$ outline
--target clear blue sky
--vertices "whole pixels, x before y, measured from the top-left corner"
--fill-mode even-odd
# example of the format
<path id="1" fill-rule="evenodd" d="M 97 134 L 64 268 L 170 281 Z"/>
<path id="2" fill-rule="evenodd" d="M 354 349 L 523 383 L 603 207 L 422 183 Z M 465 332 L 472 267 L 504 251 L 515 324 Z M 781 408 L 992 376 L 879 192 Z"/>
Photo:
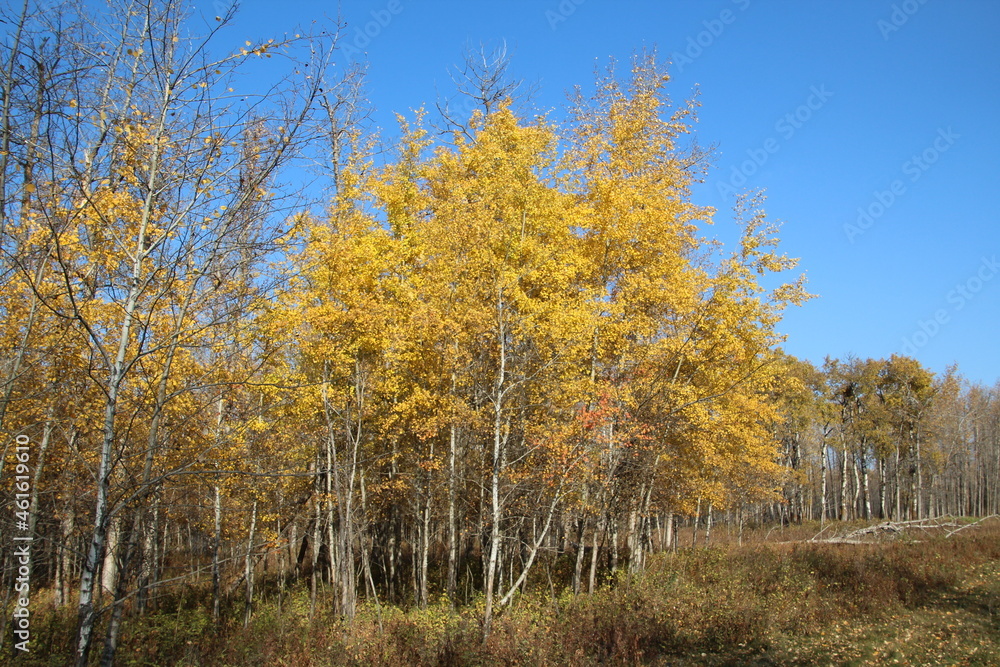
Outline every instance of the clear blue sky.
<path id="1" fill-rule="evenodd" d="M 539 84 L 538 108 L 558 109 L 571 86 L 591 84 L 594 70 L 613 57 L 625 63 L 638 48 L 653 47 L 673 62 L 672 96 L 679 101 L 700 88 L 702 105 L 697 132 L 701 144 L 718 144 L 717 166 L 695 198 L 719 209 L 716 225 L 707 232 L 727 241 L 734 238 L 731 189 L 766 188 L 769 216 L 783 222 L 782 247 L 798 259 L 816 299 L 789 312 L 779 329 L 788 336 L 786 351 L 821 364 L 824 357 L 911 355 L 938 373 L 955 361 L 969 379 L 993 385 L 1000 375 L 1000 208 L 1000 1 L 888 0 L 822 2 L 745 0 L 613 2 L 609 0 L 487 0 L 463 1 L 377 0 L 346 2 L 339 9 L 349 24 L 345 44 L 358 47 L 369 64 L 368 90 L 378 124 L 394 132 L 392 113 L 434 103 L 437 95 L 452 92 L 447 69 L 460 61 L 464 45 L 507 41 L 516 77 Z M 311 0 L 245 1 L 233 38 L 268 38 L 338 12 L 337 3 Z M 359 36 L 367 23 L 371 38 Z M 217 11 L 206 1 L 205 14 Z"/>

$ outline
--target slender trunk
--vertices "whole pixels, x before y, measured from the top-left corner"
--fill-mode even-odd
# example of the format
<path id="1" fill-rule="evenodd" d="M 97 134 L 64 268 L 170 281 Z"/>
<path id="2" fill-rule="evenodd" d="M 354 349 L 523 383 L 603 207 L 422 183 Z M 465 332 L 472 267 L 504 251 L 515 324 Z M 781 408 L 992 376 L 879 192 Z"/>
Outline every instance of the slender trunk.
<path id="1" fill-rule="evenodd" d="M 360 476 L 360 482 L 362 522 L 361 556 L 362 560 L 362 565 L 369 589 L 370 595 L 376 606 L 377 617 L 380 633 L 384 632 L 382 620 L 382 610 L 374 580 L 372 575 L 368 548 L 366 547 L 365 526 L 367 526 L 367 499 L 364 470 L 362 470 Z"/>
<path id="2" fill-rule="evenodd" d="M 502 512 L 500 492 L 500 477 L 502 466 L 503 439 L 501 425 L 501 412 L 498 407 L 495 412 L 493 457 L 494 461 L 490 476 L 490 501 L 491 513 L 490 538 L 485 587 L 486 594 L 484 616 L 484 642 L 489 633 L 491 628 L 498 561 L 501 544 L 501 522 Z"/>
<path id="3" fill-rule="evenodd" d="M 326 380 L 323 386 L 322 398 L 327 427 L 327 439 L 328 465 L 332 481 L 339 529 L 337 537 L 337 564 L 340 599 L 340 612 L 348 619 L 354 619 L 356 603 L 353 520 L 353 492 L 362 432 L 365 389 L 359 360 L 355 359 L 354 404 L 348 407 L 343 414 L 345 439 L 351 446 L 351 456 L 345 481 L 336 444 L 336 430 L 333 407 L 329 400 Z M 329 376 L 329 367 L 324 365 L 324 380 Z"/>
<path id="4" fill-rule="evenodd" d="M 878 503 L 880 518 L 885 519 L 888 514 L 888 509 L 886 504 L 887 500 L 887 494 L 885 493 L 886 477 L 886 459 L 881 457 L 877 459 L 877 464 L 879 491 Z"/>
<path id="5" fill-rule="evenodd" d="M 30 494 L 27 525 L 28 534 L 34 538 L 37 526 L 38 504 L 38 496 L 45 464 L 46 453 L 48 449 L 54 427 L 54 405 L 51 404 L 43 430 L 42 438 L 39 444 L 33 474 L 33 479 Z M 28 566 L 28 581 L 32 581 L 31 576 L 33 569 L 33 559 L 29 559 Z"/>
<path id="6" fill-rule="evenodd" d="M 626 538 L 626 543 L 629 553 L 629 572 L 637 572 L 641 569 L 639 563 L 641 547 L 639 543 L 640 539 L 640 511 L 638 507 L 634 507 L 629 511 L 628 528 L 628 532 Z"/>
<path id="7" fill-rule="evenodd" d="M 993 508 L 989 514 L 995 514 L 1000 513 L 1000 435 L 994 430 L 993 439 L 993 451 L 997 453 L 993 461 Z M 1000 428 L 1000 423 L 994 425 L 994 428 Z"/>
<path id="8" fill-rule="evenodd" d="M 864 502 L 863 507 L 864 515 L 864 519 L 868 520 L 872 518 L 871 505 L 871 498 L 869 486 L 869 475 L 867 467 L 867 448 L 863 446 L 859 453 L 859 466 L 858 464 L 861 486 L 861 493 Z"/>
<path id="9" fill-rule="evenodd" d="M 297 556 L 299 547 L 298 528 L 298 522 L 294 521 L 290 524 L 289 533 L 287 559 L 288 574 L 294 579 L 298 579 L 300 575 L 300 569 Z"/>
<path id="10" fill-rule="evenodd" d="M 142 522 L 140 527 L 141 537 L 140 578 L 138 588 L 138 600 L 137 605 L 139 614 L 144 614 L 149 603 L 150 595 L 149 591 L 156 581 L 156 570 L 160 514 L 160 499 L 158 495 L 154 497 L 152 512 L 153 516 L 152 522 Z"/>
<path id="11" fill-rule="evenodd" d="M 802 511 L 802 487 L 800 475 L 795 474 L 793 484 L 793 492 L 791 505 L 789 513 L 789 523 L 793 522 L 800 523 Z M 798 472 L 801 468 L 800 443 L 800 436 L 797 432 L 791 442 L 791 446 L 792 470 Z"/>
<path id="12" fill-rule="evenodd" d="M 7 188 L 8 162 L 11 158 L 12 112 L 14 101 L 15 72 L 18 62 L 18 58 L 22 53 L 21 46 L 26 24 L 29 17 L 29 0 L 24 0 L 18 19 L 17 28 L 15 32 L 8 51 L 9 59 L 5 64 L 5 70 L 3 78 L 2 105 L 0 113 L 0 236 L 4 235 L 7 218 L 6 203 L 8 201 Z M 2 417 L 6 403 L 0 403 L 0 428 L 3 423 Z"/>
<path id="13" fill-rule="evenodd" d="M 246 587 L 245 610 L 243 623 L 244 627 L 248 627 L 252 613 L 253 595 L 254 591 L 253 562 L 253 549 L 254 545 L 257 517 L 257 501 L 253 500 L 252 512 L 245 556 L 244 572 Z"/>
<path id="14" fill-rule="evenodd" d="M 456 468 L 457 448 L 456 425 L 453 421 L 450 426 L 449 445 L 448 517 L 448 563 L 446 593 L 450 602 L 454 606 L 456 602 L 457 573 L 458 563 L 458 535 L 456 505 L 456 491 L 457 483 Z M 452 382 L 454 387 L 455 378 L 453 374 Z"/>
<path id="15" fill-rule="evenodd" d="M 310 616 L 315 617 L 317 605 L 320 574 L 319 559 L 322 541 L 322 494 L 320 493 L 322 482 L 320 470 L 319 454 L 317 453 L 314 467 L 316 474 L 314 485 L 312 531 L 310 567 Z M 334 548 L 331 543 L 330 549 Z"/>
<path id="16" fill-rule="evenodd" d="M 610 568 L 612 573 L 617 572 L 619 561 L 619 545 L 618 522 L 613 516 L 609 520 L 611 524 L 611 544 L 612 548 Z"/>
<path id="17" fill-rule="evenodd" d="M 591 555 L 588 580 L 588 593 L 593 594 L 596 587 L 596 578 L 599 548 L 599 534 L 603 527 L 604 521 L 603 516 L 595 526 L 593 531 L 591 549 Z"/>
<path id="18" fill-rule="evenodd" d="M 70 583 L 73 565 L 73 551 L 71 547 L 72 536 L 75 528 L 75 505 L 71 501 L 66 503 L 67 506 L 60 523 L 61 527 L 61 537 L 58 548 L 57 573 L 55 587 L 55 606 L 60 608 L 70 604 Z"/>
<path id="19" fill-rule="evenodd" d="M 328 579 L 332 586 L 336 586 L 339 581 L 341 563 L 339 551 L 337 546 L 336 523 L 336 504 L 334 500 L 334 464 L 333 439 L 328 439 L 325 447 L 326 467 L 326 472 L 322 477 L 316 488 L 325 490 L 327 500 L 325 504 L 326 510 L 325 520 L 322 519 L 322 511 L 317 509 L 316 518 L 317 522 L 323 521 L 326 528 L 326 542 L 328 546 L 329 561 L 328 566 Z M 317 531 L 317 541 L 322 533 Z M 319 466 L 319 457 L 317 457 L 317 466 Z"/>
<path id="20" fill-rule="evenodd" d="M 114 663 L 114 656 L 116 651 L 124 607 L 123 602 L 117 600 L 113 603 L 111 616 L 109 620 L 107 633 L 100 663 L 101 667 L 111 667 Z M 124 590 L 121 590 L 121 596 L 124 596 Z"/>
<path id="21" fill-rule="evenodd" d="M 710 543 L 710 539 L 713 522 L 713 505 L 710 501 L 707 508 L 706 527 L 704 545 L 707 547 Z"/>
<path id="22" fill-rule="evenodd" d="M 352 448 L 350 465 L 347 482 L 341 493 L 344 500 L 344 505 L 341 520 L 340 559 L 342 609 L 348 619 L 354 619 L 356 606 L 356 584 L 354 547 L 355 543 L 353 494 L 362 434 L 362 411 L 360 403 L 363 399 L 364 390 L 359 379 L 356 394 L 359 402 L 355 427 L 351 440 Z"/>
<path id="23" fill-rule="evenodd" d="M 218 621 L 221 609 L 221 583 L 220 562 L 221 540 L 221 518 L 222 514 L 221 509 L 221 495 L 218 483 L 213 486 L 214 525 L 213 538 L 212 566 L 213 606 L 213 620 Z"/>
<path id="24" fill-rule="evenodd" d="M 948 510 L 946 506 L 942 511 L 938 504 L 940 500 L 937 493 L 937 484 L 938 478 L 931 473 L 926 509 L 922 500 L 918 508 L 919 518 L 933 518 L 938 514 L 947 514 Z M 948 495 L 945 489 L 943 501 L 947 503 Z"/>
<path id="25" fill-rule="evenodd" d="M 501 528 L 502 510 L 500 489 L 501 477 L 505 467 L 506 449 L 506 435 L 504 431 L 504 400 L 506 392 L 506 372 L 507 354 L 503 288 L 499 287 L 498 292 L 497 311 L 499 364 L 493 398 L 493 439 L 492 464 L 490 474 L 490 499 L 491 517 L 489 554 L 486 569 L 484 621 L 483 628 L 483 643 L 488 637 L 492 626 L 494 599 L 496 585 L 498 561 L 500 553 L 502 532 Z"/>
<path id="26" fill-rule="evenodd" d="M 105 409 L 104 428 L 97 479 L 97 495 L 95 505 L 94 525 L 87 552 L 81 573 L 76 651 L 76 667 L 87 667 L 88 659 L 96 616 L 94 605 L 94 584 L 100 563 L 104 556 L 109 515 L 108 496 L 110 484 L 112 453 L 116 433 L 114 424 L 117 413 L 117 402 L 119 390 L 123 376 L 123 363 L 118 365 L 112 376 L 111 390 L 108 394 Z M 123 362 L 125 354 L 124 338 L 118 355 Z"/>
<path id="27" fill-rule="evenodd" d="M 852 453 L 852 460 L 851 462 L 853 478 L 852 518 L 857 518 L 861 512 L 862 502 L 862 491 L 861 478 L 860 461 L 857 452 Z"/>
<path id="28" fill-rule="evenodd" d="M 739 526 L 738 535 L 738 545 L 741 546 L 743 545 L 744 517 L 744 509 L 741 504 L 737 511 L 738 515 L 738 522 Z"/>
<path id="29" fill-rule="evenodd" d="M 693 521 L 692 543 L 692 547 L 695 547 L 697 544 L 698 532 L 698 528 L 700 519 L 701 509 L 701 498 L 698 498 L 697 502 L 696 511 Z"/>
<path id="30" fill-rule="evenodd" d="M 825 432 L 821 441 L 821 460 L 820 464 L 821 484 L 821 496 L 820 500 L 821 508 L 820 518 L 821 528 L 824 527 L 825 521 L 827 517 L 828 499 L 827 471 L 828 463 L 828 444 Z"/>
<path id="31" fill-rule="evenodd" d="M 645 560 L 647 551 L 651 548 L 652 541 L 650 511 L 654 480 L 655 479 L 651 478 L 646 488 L 640 518 L 641 523 L 640 528 L 638 547 L 638 566 L 640 571 L 645 568 Z"/>
<path id="32" fill-rule="evenodd" d="M 901 492 L 902 486 L 902 481 L 900 477 L 901 455 L 900 448 L 898 445 L 895 451 L 895 459 L 894 476 L 895 482 L 894 489 L 895 495 L 894 502 L 895 508 L 894 517 L 898 520 L 902 520 L 902 496 Z"/>
<path id="33" fill-rule="evenodd" d="M 917 478 L 916 483 L 916 492 L 914 496 L 915 512 L 917 520 L 925 518 L 923 496 L 923 492 L 924 486 L 923 479 L 920 432 L 919 434 L 919 427 L 916 432 L 915 443 L 916 473 Z"/>
<path id="34" fill-rule="evenodd" d="M 429 468 L 426 475 L 425 496 L 422 511 L 422 527 L 420 578 L 420 609 L 426 609 L 428 602 L 428 566 L 430 542 L 431 522 L 432 486 L 432 473 Z M 429 455 L 432 462 L 434 459 L 434 444 L 432 439 L 430 446 Z"/>
<path id="35" fill-rule="evenodd" d="M 545 524 L 540 534 L 535 536 L 530 547 L 527 561 L 523 566 L 521 572 L 516 581 L 510 581 L 508 592 L 500 598 L 498 605 L 503 606 L 509 603 L 515 593 L 525 580 L 537 556 L 538 551 L 548 535 L 561 497 L 562 483 L 554 494 L 547 512 Z M 511 578 L 513 574 L 513 559 L 511 559 Z"/>
<path id="36" fill-rule="evenodd" d="M 848 462 L 850 457 L 845 446 L 841 453 L 840 471 L 841 475 L 840 484 L 840 517 L 841 521 L 845 521 L 849 520 L 849 511 L 847 482 L 848 480 Z"/>
<path id="37" fill-rule="evenodd" d="M 576 559 L 575 560 L 573 580 L 573 591 L 574 595 L 579 595 L 581 590 L 581 585 L 585 548 L 584 544 L 585 524 L 585 518 L 581 516 L 577 521 Z"/>
<path id="38" fill-rule="evenodd" d="M 420 564 L 419 587 L 419 607 L 426 610 L 428 602 L 428 577 L 430 538 L 430 506 L 429 487 L 426 498 L 422 508 L 422 519 L 420 527 L 421 536 L 420 545 Z"/>
<path id="39" fill-rule="evenodd" d="M 128 539 L 121 547 L 120 564 L 116 570 L 117 574 L 112 595 L 112 611 L 109 621 L 101 661 L 101 667 L 112 667 L 117 648 L 122 622 L 127 586 L 138 548 L 138 540 L 141 533 L 142 518 L 138 510 L 134 517 L 132 527 L 128 534 Z"/>

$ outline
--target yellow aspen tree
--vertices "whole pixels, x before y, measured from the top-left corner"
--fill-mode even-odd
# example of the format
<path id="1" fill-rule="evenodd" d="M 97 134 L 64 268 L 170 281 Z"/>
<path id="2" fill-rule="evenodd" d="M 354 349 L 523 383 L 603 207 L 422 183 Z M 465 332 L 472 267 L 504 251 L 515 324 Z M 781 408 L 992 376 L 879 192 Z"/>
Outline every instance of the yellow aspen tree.
<path id="1" fill-rule="evenodd" d="M 635 560 L 641 558 L 641 528 L 655 497 L 686 511 L 700 492 L 720 496 L 724 480 L 713 481 L 701 472 L 718 471 L 724 462 L 761 465 L 770 471 L 773 443 L 762 428 L 744 423 L 744 430 L 725 423 L 729 410 L 736 425 L 739 411 L 768 388 L 767 353 L 778 339 L 772 331 L 784 304 L 800 302 L 805 295 L 798 281 L 769 292 L 758 286 L 759 275 L 787 270 L 795 263 L 775 253 L 775 230 L 763 217 L 758 199 L 740 202 L 736 216 L 744 227 L 739 249 L 730 257 L 714 258 L 715 245 L 699 236 L 699 226 L 711 222 L 714 211 L 691 203 L 690 186 L 702 174 L 704 154 L 697 148 L 680 145 L 694 116 L 694 103 L 673 107 L 664 89 L 668 78 L 649 53 L 636 58 L 624 84 L 612 69 L 599 80 L 593 98 L 577 95 L 568 161 L 570 171 L 577 175 L 579 195 L 590 215 L 581 227 L 591 256 L 593 285 L 604 293 L 594 347 L 599 376 L 612 384 L 630 435 L 622 434 L 626 454 L 615 474 L 629 500 L 629 538 Z M 722 496 L 709 500 L 722 505 Z"/>

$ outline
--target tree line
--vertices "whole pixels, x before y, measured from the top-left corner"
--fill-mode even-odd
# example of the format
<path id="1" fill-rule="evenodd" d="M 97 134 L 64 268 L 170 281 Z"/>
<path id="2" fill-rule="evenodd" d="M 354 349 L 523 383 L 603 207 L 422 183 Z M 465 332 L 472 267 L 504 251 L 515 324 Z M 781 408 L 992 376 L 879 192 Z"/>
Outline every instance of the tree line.
<path id="1" fill-rule="evenodd" d="M 772 515 L 788 520 L 868 519 L 915 520 L 947 515 L 986 516 L 999 513 L 1000 498 L 1000 388 L 966 382 L 955 367 L 936 375 L 911 358 L 894 354 L 888 359 L 827 359 L 821 368 L 790 357 L 784 361 L 791 382 L 782 393 L 783 419 L 776 432 L 781 442 L 783 461 L 789 471 L 781 505 Z"/>
<path id="2" fill-rule="evenodd" d="M 779 352 L 782 309 L 808 299 L 801 277 L 780 283 L 796 263 L 778 251 L 778 231 L 753 193 L 735 204 L 741 238 L 729 249 L 705 235 L 716 211 L 692 202 L 691 186 L 704 176 L 711 157 L 691 137 L 697 102 L 672 102 L 665 70 L 652 54 L 639 54 L 622 73 L 612 65 L 556 115 L 528 112 L 502 56 L 470 58 L 457 77 L 459 102 L 401 120 L 399 140 L 380 139 L 367 127 L 360 69 L 337 67 L 339 25 L 273 40 L 227 43 L 232 15 L 198 18 L 176 0 L 113 1 L 101 12 L 68 2 L 40 12 L 28 1 L 6 14 L 0 123 L 0 312 L 0 407 L 3 587 L 9 601 L 16 573 L 14 451 L 30 442 L 31 587 L 78 609 L 76 656 L 82 666 L 99 643 L 104 664 L 113 662 L 122 622 L 156 609 L 164 594 L 190 584 L 206 586 L 216 618 L 236 607 L 246 623 L 261 592 L 306 586 L 312 602 L 352 618 L 359 603 L 425 606 L 440 595 L 457 604 L 482 600 L 484 636 L 496 612 L 561 562 L 574 592 L 591 591 L 616 569 L 640 570 L 648 553 L 675 545 L 681 520 L 710 529 L 713 521 L 892 518 L 997 512 L 998 480 L 997 390 L 966 385 L 954 371 L 937 378 L 912 359 L 828 361 L 821 370 Z M 283 64 L 274 82 L 241 74 L 271 71 L 270 57 Z"/>

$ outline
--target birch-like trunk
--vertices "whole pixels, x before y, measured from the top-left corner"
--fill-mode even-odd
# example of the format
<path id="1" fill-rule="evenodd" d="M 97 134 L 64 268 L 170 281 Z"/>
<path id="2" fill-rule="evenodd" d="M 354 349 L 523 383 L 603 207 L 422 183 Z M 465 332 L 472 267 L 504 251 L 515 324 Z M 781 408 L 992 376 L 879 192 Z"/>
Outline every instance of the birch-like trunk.
<path id="1" fill-rule="evenodd" d="M 256 536 L 257 510 L 257 500 L 253 500 L 251 520 L 245 555 L 244 572 L 246 587 L 245 608 L 243 626 L 248 627 L 252 614 L 253 597 L 254 591 L 253 560 L 253 549 Z"/>
<path id="2" fill-rule="evenodd" d="M 493 422 L 492 463 L 490 471 L 490 538 L 489 553 L 486 569 L 483 639 L 484 644 L 489 635 L 492 623 L 498 561 L 502 544 L 502 532 L 501 528 L 502 512 L 500 485 L 506 457 L 506 435 L 504 431 L 504 399 L 506 391 L 506 368 L 507 360 L 504 293 L 502 286 L 498 291 L 498 300 L 497 304 L 499 363 L 493 398 Z"/>
<path id="3" fill-rule="evenodd" d="M 81 574 L 77 636 L 76 641 L 76 667 L 87 667 L 96 616 L 94 605 L 95 579 L 105 551 L 108 526 L 110 518 L 109 494 L 115 442 L 117 438 L 116 423 L 119 396 L 124 385 L 127 344 L 131 337 L 131 331 L 138 293 L 138 266 L 133 275 L 133 288 L 127 302 L 118 352 L 111 370 L 105 405 L 103 430 L 96 481 L 96 491 L 94 525 Z"/>
<path id="4" fill-rule="evenodd" d="M 588 593 L 593 594 L 596 587 L 596 577 L 598 560 L 599 546 L 599 535 L 603 527 L 604 521 L 603 517 L 595 526 L 593 531 L 591 549 L 592 547 L 589 570 L 588 583 Z"/>
<path id="5" fill-rule="evenodd" d="M 219 621 L 221 607 L 221 579 L 220 562 L 222 519 L 220 486 L 216 483 L 213 487 L 213 514 L 214 522 L 212 556 L 212 562 L 213 620 Z"/>
<path id="6" fill-rule="evenodd" d="M 821 463 L 820 461 L 821 491 L 820 497 L 821 509 L 820 518 L 821 528 L 823 528 L 827 517 L 828 499 L 827 469 L 828 465 L 828 444 L 826 435 L 824 434 L 821 440 Z"/>
<path id="7" fill-rule="evenodd" d="M 428 584 L 430 537 L 431 525 L 432 486 L 432 473 L 429 469 L 426 476 L 425 495 L 422 511 L 420 580 L 419 603 L 421 609 L 426 609 L 428 602 Z M 430 446 L 430 460 L 434 459 L 434 444 L 432 439 Z"/>
<path id="8" fill-rule="evenodd" d="M 918 427 L 915 440 L 916 476 L 917 476 L 916 487 L 916 492 L 914 495 L 915 512 L 917 520 L 925 518 L 923 495 L 924 488 L 921 449 L 921 439 Z"/>
<path id="9" fill-rule="evenodd" d="M 450 426 L 449 440 L 448 485 L 448 564 L 446 590 L 447 597 L 454 607 L 456 600 L 458 557 L 458 533 L 456 504 L 457 492 L 457 472 L 456 468 L 457 448 L 456 425 L 453 420 Z M 455 383 L 454 373 L 452 377 L 453 388 Z"/>
<path id="10" fill-rule="evenodd" d="M 863 518 L 868 521 L 872 516 L 871 505 L 871 497 L 869 485 L 869 474 L 867 466 L 867 456 L 866 447 L 862 446 L 859 452 L 859 456 L 858 473 L 860 477 L 861 489 L 861 493 L 863 500 Z"/>
<path id="11" fill-rule="evenodd" d="M 847 521 L 849 518 L 848 488 L 848 462 L 850 457 L 845 446 L 841 451 L 840 472 L 840 517 L 841 521 Z"/>
<path id="12" fill-rule="evenodd" d="M 585 546 L 584 542 L 586 519 L 582 515 L 577 521 L 576 555 L 575 560 L 573 582 L 573 591 L 574 595 L 579 595 L 581 591 Z"/>
<path id="13" fill-rule="evenodd" d="M 902 520 L 902 482 L 900 470 L 901 464 L 901 456 L 900 447 L 897 445 L 895 452 L 894 471 L 894 477 L 895 481 L 894 490 L 894 518 L 897 520 Z"/>

